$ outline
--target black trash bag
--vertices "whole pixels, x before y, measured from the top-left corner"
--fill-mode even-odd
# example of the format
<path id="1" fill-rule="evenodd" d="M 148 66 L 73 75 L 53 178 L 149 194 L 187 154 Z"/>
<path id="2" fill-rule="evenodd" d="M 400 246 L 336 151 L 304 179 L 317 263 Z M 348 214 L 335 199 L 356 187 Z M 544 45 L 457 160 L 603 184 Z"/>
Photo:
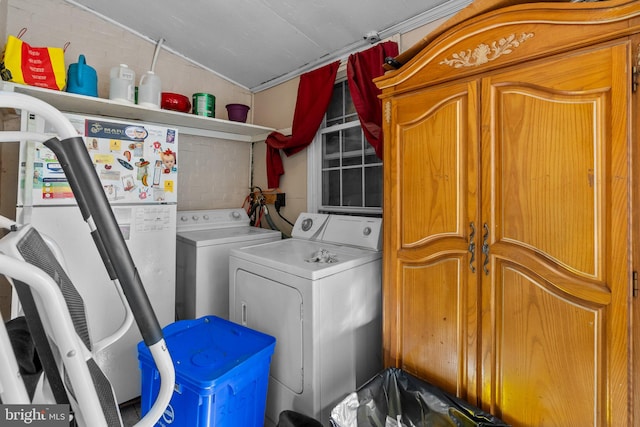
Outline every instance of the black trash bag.
<path id="1" fill-rule="evenodd" d="M 313 418 L 297 412 L 290 410 L 285 410 L 280 413 L 278 422 L 277 427 L 322 427 L 321 423 Z"/>
<path id="2" fill-rule="evenodd" d="M 336 427 L 434 427 L 509 426 L 499 419 L 432 385 L 397 368 L 389 368 L 374 377 L 356 391 L 348 396 L 331 411 L 331 426 Z"/>
<path id="3" fill-rule="evenodd" d="M 25 317 L 21 315 L 4 323 L 19 367 L 19 371 L 21 375 L 30 398 L 32 398 L 43 369 L 28 327 Z"/>

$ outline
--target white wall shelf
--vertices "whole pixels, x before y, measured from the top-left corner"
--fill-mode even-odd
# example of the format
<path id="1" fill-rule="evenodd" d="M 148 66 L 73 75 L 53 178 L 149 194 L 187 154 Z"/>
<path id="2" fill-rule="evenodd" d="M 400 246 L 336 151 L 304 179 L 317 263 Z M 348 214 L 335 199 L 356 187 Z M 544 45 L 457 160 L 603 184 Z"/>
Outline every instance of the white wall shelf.
<path id="1" fill-rule="evenodd" d="M 134 105 L 128 105 L 101 98 L 92 97 L 30 86 L 4 82 L 0 82 L 0 86 L 2 90 L 26 94 L 46 102 L 63 112 L 100 116 L 128 120 L 133 120 L 176 127 L 182 133 L 193 135 L 247 142 L 256 142 L 265 140 L 269 133 L 276 130 L 268 127 L 207 117 L 161 109 L 156 110 Z"/>

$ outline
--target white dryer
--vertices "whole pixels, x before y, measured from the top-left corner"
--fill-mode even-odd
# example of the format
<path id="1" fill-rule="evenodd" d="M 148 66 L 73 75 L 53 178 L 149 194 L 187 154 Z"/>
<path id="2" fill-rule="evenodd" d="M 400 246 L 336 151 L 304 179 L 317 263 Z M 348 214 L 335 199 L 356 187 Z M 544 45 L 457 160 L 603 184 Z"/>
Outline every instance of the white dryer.
<path id="1" fill-rule="evenodd" d="M 271 363 L 265 425 L 274 426 L 281 411 L 288 409 L 313 417 L 328 426 L 331 408 L 382 369 L 381 330 L 381 219 L 373 218 L 302 213 L 297 219 L 290 239 L 231 250 L 229 263 L 230 307 L 230 320 L 276 337 L 276 347 Z"/>
<path id="2" fill-rule="evenodd" d="M 176 259 L 176 316 L 177 320 L 193 319 L 208 315 L 215 315 L 224 319 L 229 319 L 229 251 L 233 248 L 280 240 L 282 236 L 280 232 L 250 226 L 249 217 L 244 209 L 223 209 L 178 211 L 177 216 Z"/>

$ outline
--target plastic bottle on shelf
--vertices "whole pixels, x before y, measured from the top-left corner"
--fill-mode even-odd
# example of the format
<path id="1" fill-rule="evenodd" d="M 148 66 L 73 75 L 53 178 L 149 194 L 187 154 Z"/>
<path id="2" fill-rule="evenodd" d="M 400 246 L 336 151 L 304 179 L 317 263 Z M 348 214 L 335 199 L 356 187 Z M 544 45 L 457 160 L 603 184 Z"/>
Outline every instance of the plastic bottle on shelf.
<path id="1" fill-rule="evenodd" d="M 119 102 L 132 104 L 135 103 L 135 72 L 125 64 L 120 64 L 120 65 L 112 68 L 110 72 L 110 80 L 109 99 Z"/>
<path id="2" fill-rule="evenodd" d="M 138 104 L 150 108 L 159 109 L 161 104 L 161 79 L 152 71 L 148 71 L 143 75 L 141 76 L 138 91 Z"/>

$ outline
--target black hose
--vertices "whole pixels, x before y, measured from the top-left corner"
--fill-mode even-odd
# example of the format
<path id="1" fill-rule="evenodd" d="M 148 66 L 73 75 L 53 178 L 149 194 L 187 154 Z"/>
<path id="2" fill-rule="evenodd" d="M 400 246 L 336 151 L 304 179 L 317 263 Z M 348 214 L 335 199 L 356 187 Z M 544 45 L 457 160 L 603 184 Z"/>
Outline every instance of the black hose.
<path id="1" fill-rule="evenodd" d="M 286 222 L 293 227 L 295 225 L 292 223 L 287 219 L 280 213 L 280 209 L 278 208 L 276 208 L 276 211 L 280 218 L 284 220 Z"/>
<path id="2" fill-rule="evenodd" d="M 280 231 L 272 219 L 266 206 L 264 208 L 265 213 L 265 217 L 267 222 L 269 226 L 272 230 Z"/>

